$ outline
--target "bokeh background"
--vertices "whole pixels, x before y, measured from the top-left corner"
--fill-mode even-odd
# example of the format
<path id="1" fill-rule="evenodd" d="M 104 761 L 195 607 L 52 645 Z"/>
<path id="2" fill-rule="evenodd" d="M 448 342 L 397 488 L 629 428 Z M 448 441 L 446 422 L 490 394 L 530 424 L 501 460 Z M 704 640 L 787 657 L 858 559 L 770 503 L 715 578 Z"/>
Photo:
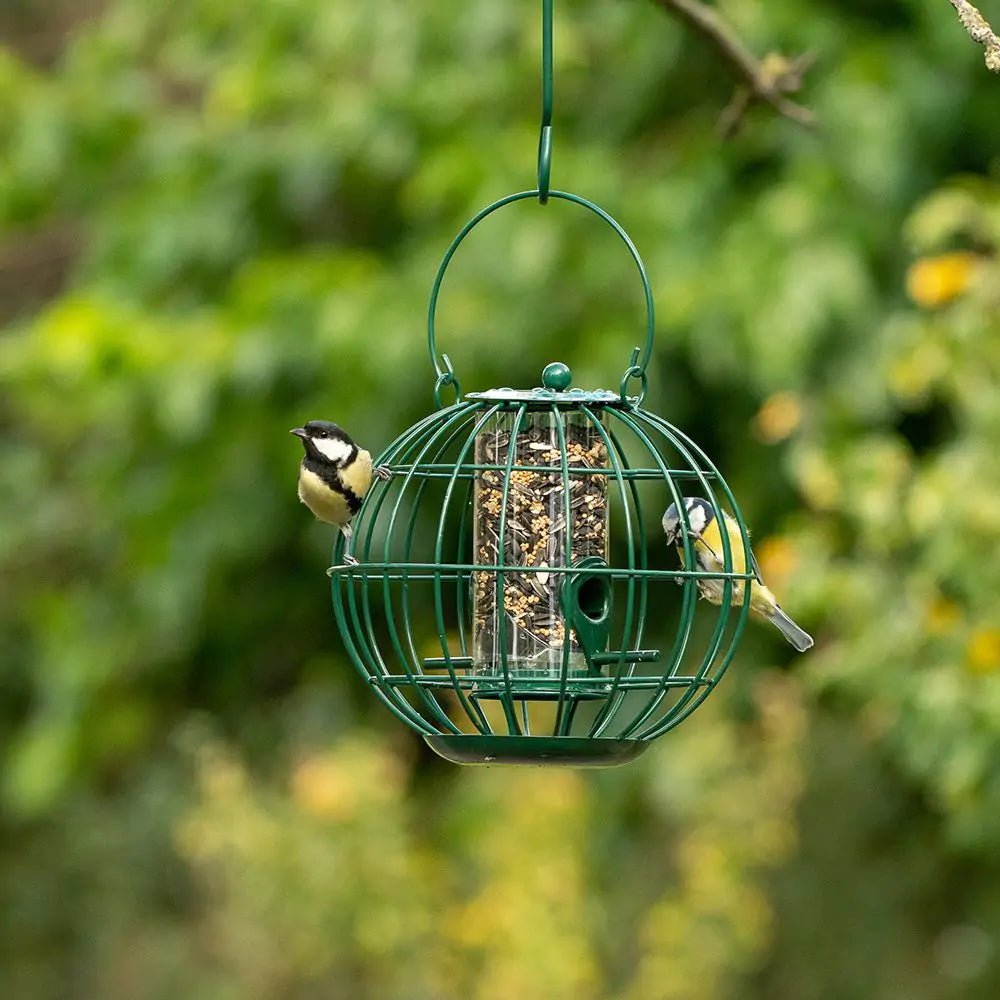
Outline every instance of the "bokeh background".
<path id="1" fill-rule="evenodd" d="M 644 254 L 659 305 L 648 404 L 702 443 L 740 498 L 766 577 L 818 644 L 799 658 L 771 630 L 753 629 L 714 698 L 631 767 L 604 772 L 456 768 L 439 760 L 366 695 L 335 634 L 325 573 L 333 530 L 314 522 L 293 494 L 299 447 L 287 429 L 313 416 L 336 418 L 376 453 L 433 405 L 423 323 L 431 278 L 449 239 L 480 206 L 533 184 L 538 108 L 539 15 L 533 0 L 2 0 L 0 37 L 0 994 L 13 1000 L 509 1000 L 919 1000 L 995 998 L 1000 990 L 1000 387 L 1000 85 L 944 0 L 720 0 L 719 7 L 754 52 L 817 53 L 801 98 L 822 122 L 813 135 L 758 106 L 729 143 L 715 134 L 735 81 L 716 51 L 648 0 L 568 0 L 557 5 L 554 185 L 594 198 L 621 221 Z M 462 247 L 442 292 L 439 335 L 469 389 L 536 383 L 546 361 L 570 362 L 579 386 L 615 386 L 645 318 L 633 267 L 611 231 L 578 208 L 524 203 L 493 216 Z"/>

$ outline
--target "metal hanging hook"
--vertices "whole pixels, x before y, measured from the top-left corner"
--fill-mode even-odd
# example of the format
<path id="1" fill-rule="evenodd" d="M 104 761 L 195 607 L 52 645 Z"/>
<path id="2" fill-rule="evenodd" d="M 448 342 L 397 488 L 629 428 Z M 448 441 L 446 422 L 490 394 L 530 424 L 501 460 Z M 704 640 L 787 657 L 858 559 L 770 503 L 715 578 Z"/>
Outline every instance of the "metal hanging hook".
<path id="1" fill-rule="evenodd" d="M 542 108 L 541 125 L 538 150 L 537 176 L 538 198 L 540 204 L 546 205 L 549 195 L 551 168 L 552 142 L 553 68 L 552 46 L 553 26 L 553 0 L 542 0 Z"/>

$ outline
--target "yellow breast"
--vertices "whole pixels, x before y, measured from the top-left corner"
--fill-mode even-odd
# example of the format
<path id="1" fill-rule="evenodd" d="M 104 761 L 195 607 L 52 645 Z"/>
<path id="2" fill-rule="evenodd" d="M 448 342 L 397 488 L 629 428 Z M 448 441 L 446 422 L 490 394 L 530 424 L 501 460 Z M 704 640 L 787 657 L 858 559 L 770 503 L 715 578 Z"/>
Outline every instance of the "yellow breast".
<path id="1" fill-rule="evenodd" d="M 370 453 L 365 450 L 359 450 L 355 460 L 348 468 L 341 470 L 340 477 L 342 481 L 359 499 L 363 499 L 371 485 L 372 477 L 372 459 Z"/>
<path id="2" fill-rule="evenodd" d="M 322 521 L 339 526 L 348 524 L 353 516 L 349 503 L 343 495 L 330 487 L 317 475 L 304 466 L 300 466 L 298 493 L 300 500 Z M 359 500 L 363 499 L 371 485 L 372 477 L 372 461 L 370 453 L 360 449 L 354 462 L 338 473 L 340 480 Z"/>
<path id="3" fill-rule="evenodd" d="M 298 485 L 298 494 L 301 501 L 322 521 L 339 526 L 347 524 L 353 516 L 345 498 L 325 484 L 318 475 L 300 466 Z"/>
<path id="4" fill-rule="evenodd" d="M 702 540 L 691 539 L 698 561 L 704 568 L 720 572 L 724 571 L 723 547 L 717 519 L 713 519 L 702 532 Z M 773 593 L 761 582 L 752 582 L 750 598 L 751 612 L 760 617 L 769 617 L 777 605 Z M 737 525 L 733 524 L 728 525 L 733 573 L 742 574 L 746 572 L 743 541 Z M 705 579 L 698 582 L 698 590 L 710 603 L 721 604 L 724 592 L 724 582 L 720 579 Z M 743 604 L 743 581 L 734 581 L 731 592 L 731 604 L 738 605 Z M 678 546 L 682 565 L 684 561 L 683 547 Z"/>

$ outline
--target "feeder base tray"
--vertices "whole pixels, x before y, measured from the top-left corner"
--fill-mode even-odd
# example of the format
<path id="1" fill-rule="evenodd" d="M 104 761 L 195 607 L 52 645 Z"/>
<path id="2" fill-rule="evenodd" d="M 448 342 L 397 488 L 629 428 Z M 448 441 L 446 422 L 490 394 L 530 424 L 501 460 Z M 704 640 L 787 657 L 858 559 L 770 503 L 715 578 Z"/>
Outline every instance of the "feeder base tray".
<path id="1" fill-rule="evenodd" d="M 563 765 L 574 767 L 609 767 L 629 763 L 643 753 L 649 747 L 649 741 L 644 740 L 601 738 L 463 735 L 425 735 L 426 742 L 437 754 L 454 763 L 469 764 Z"/>

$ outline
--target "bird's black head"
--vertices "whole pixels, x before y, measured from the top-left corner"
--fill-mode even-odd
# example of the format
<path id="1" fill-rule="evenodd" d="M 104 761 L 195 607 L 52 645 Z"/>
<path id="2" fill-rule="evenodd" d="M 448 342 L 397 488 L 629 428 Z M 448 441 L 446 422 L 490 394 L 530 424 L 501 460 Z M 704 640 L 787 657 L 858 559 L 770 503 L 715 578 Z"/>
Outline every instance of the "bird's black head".
<path id="1" fill-rule="evenodd" d="M 303 428 L 308 436 L 313 439 L 322 439 L 339 440 L 354 444 L 348 434 L 338 425 L 329 421 L 313 420 L 306 423 Z"/>
<path id="2" fill-rule="evenodd" d="M 308 422 L 302 427 L 292 429 L 291 433 L 302 439 L 307 456 L 320 462 L 340 467 L 352 461 L 358 450 L 350 436 L 337 425 L 328 421 L 314 420 Z"/>

